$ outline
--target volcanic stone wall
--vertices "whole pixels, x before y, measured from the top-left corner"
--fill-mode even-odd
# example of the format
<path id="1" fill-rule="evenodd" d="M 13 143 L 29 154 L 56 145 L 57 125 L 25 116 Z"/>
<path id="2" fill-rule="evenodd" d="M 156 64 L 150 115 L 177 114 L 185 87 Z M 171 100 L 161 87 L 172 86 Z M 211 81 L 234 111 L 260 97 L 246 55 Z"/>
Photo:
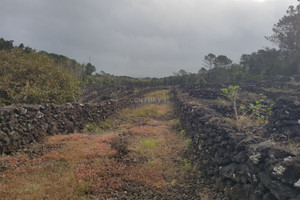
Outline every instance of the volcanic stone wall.
<path id="1" fill-rule="evenodd" d="M 266 137 L 268 130 L 263 127 L 257 128 L 253 127 L 243 129 L 231 124 L 219 113 L 207 106 L 203 105 L 194 105 L 188 101 L 186 96 L 182 93 L 180 89 L 173 89 L 174 101 L 176 105 L 177 113 L 181 121 L 182 128 L 186 130 L 188 136 L 192 139 L 196 156 L 195 162 L 197 163 L 204 179 L 212 186 L 212 190 L 223 193 L 229 199 L 256 199 L 271 200 L 275 199 L 284 200 L 300 200 L 300 155 L 299 148 L 290 147 L 286 148 L 278 141 L 272 138 L 272 134 Z M 269 128 L 275 131 L 273 134 L 278 134 L 278 130 L 283 130 L 282 119 L 285 119 L 290 125 L 288 130 L 292 133 L 299 136 L 299 129 L 298 118 L 300 114 L 298 100 L 292 99 L 282 107 L 282 99 L 274 107 L 276 116 L 271 117 L 271 122 L 275 126 L 269 125 Z"/>
<path id="2" fill-rule="evenodd" d="M 153 90 L 148 88 L 137 93 L 129 92 L 120 95 L 118 100 L 110 98 L 107 100 L 98 100 L 98 103 L 94 102 L 81 104 L 77 103 L 58 105 L 52 104 L 30 105 L 17 105 L 2 107 L 0 109 L 0 155 L 4 153 L 8 154 L 29 144 L 41 140 L 43 136 L 48 135 L 72 133 L 84 129 L 85 125 L 89 123 L 98 122 L 103 120 L 119 109 L 135 105 L 136 103 L 134 99 L 142 96 L 146 92 Z M 97 91 L 99 88 L 95 88 Z"/>

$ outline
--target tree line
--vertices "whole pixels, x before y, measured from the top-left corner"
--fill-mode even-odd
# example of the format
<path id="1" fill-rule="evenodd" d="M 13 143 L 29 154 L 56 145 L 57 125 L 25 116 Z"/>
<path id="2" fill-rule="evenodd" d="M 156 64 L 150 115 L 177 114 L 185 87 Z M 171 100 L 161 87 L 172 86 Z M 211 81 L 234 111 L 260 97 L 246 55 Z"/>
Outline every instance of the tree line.
<path id="1" fill-rule="evenodd" d="M 182 69 L 171 76 L 162 78 L 150 78 L 138 79 L 127 77 L 120 77 L 111 75 L 104 72 L 100 73 L 88 78 L 87 81 L 91 83 L 97 83 L 103 85 L 150 85 L 148 86 L 156 85 L 197 84 L 211 82 L 237 82 L 249 80 L 265 79 L 280 75 L 283 76 L 288 76 L 300 73 L 300 4 L 296 6 L 290 6 L 283 17 L 273 26 L 273 35 L 265 37 L 268 40 L 279 47 L 277 48 L 264 48 L 250 54 L 243 54 L 240 59 L 239 63 L 233 63 L 233 61 L 225 55 L 217 55 L 210 53 L 203 58 L 203 67 L 196 73 L 189 73 Z"/>
<path id="2" fill-rule="evenodd" d="M 277 45 L 278 49 L 272 48 L 261 49 L 250 54 L 243 54 L 240 59 L 240 63 L 235 63 L 225 55 L 217 55 L 210 53 L 203 58 L 203 67 L 196 73 L 189 73 L 182 69 L 171 76 L 160 78 L 135 78 L 124 76 L 115 76 L 104 72 L 96 73 L 96 67 L 90 63 L 85 64 L 81 64 L 76 61 L 65 56 L 43 51 L 37 51 L 23 44 L 14 47 L 13 40 L 6 40 L 0 37 L 0 106 L 15 103 L 35 103 L 46 102 L 61 103 L 73 101 L 80 92 L 79 83 L 86 83 L 99 84 L 105 86 L 157 86 L 164 85 L 197 84 L 211 82 L 237 82 L 256 79 L 264 79 L 280 75 L 288 76 L 300 73 L 300 4 L 296 6 L 290 6 L 285 14 L 273 27 L 273 35 L 265 37 L 266 39 Z"/>

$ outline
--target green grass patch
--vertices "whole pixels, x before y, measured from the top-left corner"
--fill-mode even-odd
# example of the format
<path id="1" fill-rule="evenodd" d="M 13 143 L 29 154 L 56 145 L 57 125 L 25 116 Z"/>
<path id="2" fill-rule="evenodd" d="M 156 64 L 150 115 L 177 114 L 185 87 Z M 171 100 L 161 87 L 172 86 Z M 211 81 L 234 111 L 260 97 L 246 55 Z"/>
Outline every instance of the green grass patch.
<path id="1" fill-rule="evenodd" d="M 101 122 L 99 123 L 99 127 L 103 129 L 109 129 L 111 127 L 110 123 L 105 121 L 106 122 Z"/>
<path id="2" fill-rule="evenodd" d="M 90 123 L 92 124 L 88 124 L 85 126 L 85 130 L 88 132 L 93 133 L 97 133 L 101 134 L 105 133 L 105 130 L 101 129 L 103 128 L 99 126 L 99 125 L 95 123 Z"/>
<path id="3" fill-rule="evenodd" d="M 265 88 L 267 89 L 263 89 L 268 92 L 279 93 L 296 93 L 296 91 L 291 89 L 287 90 L 272 88 Z"/>
<path id="4" fill-rule="evenodd" d="M 185 159 L 180 158 L 179 160 L 182 162 L 182 169 L 187 170 L 191 170 L 192 168 L 191 162 L 187 159 L 183 158 Z"/>
<path id="5" fill-rule="evenodd" d="M 156 148 L 157 146 L 158 148 L 158 142 L 156 140 L 152 139 L 147 139 L 143 141 L 141 145 L 143 147 L 148 150 L 151 150 Z"/>
<path id="6" fill-rule="evenodd" d="M 300 86 L 300 82 L 294 81 L 290 81 L 289 84 L 296 86 Z"/>
<path id="7" fill-rule="evenodd" d="M 145 94 L 145 97 L 152 98 L 169 98 L 169 90 L 159 90 Z"/>
<path id="8" fill-rule="evenodd" d="M 85 129 L 89 132 L 95 132 L 98 128 L 98 126 L 94 123 L 90 124 L 87 124 L 85 127 Z"/>
<path id="9" fill-rule="evenodd" d="M 229 106 L 231 106 L 231 102 L 221 98 L 218 98 L 214 100 L 213 101 L 218 104 L 223 104 Z"/>

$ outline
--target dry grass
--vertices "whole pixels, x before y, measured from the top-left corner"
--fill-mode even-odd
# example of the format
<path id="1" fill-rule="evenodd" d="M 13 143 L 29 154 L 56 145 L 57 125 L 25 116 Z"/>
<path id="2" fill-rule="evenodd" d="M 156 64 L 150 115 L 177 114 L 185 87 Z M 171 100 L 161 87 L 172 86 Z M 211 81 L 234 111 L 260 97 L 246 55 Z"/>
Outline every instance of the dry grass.
<path id="1" fill-rule="evenodd" d="M 159 90 L 145 94 L 145 97 L 152 98 L 169 98 L 169 92 L 171 91 L 167 90 Z"/>
<path id="2" fill-rule="evenodd" d="M 118 149 L 113 149 L 112 144 L 119 136 L 113 132 L 106 132 L 100 135 L 75 134 L 71 135 L 61 135 L 51 136 L 46 139 L 45 144 L 52 150 L 39 157 L 31 158 L 26 154 L 18 154 L 14 156 L 5 156 L 1 157 L 1 161 L 7 163 L 7 170 L 0 172 L 0 199 L 89 199 L 89 195 L 95 195 L 101 199 L 106 199 L 107 195 L 113 194 L 122 189 L 128 180 L 151 186 L 162 190 L 167 186 L 181 183 L 187 175 L 187 171 L 184 167 L 188 162 L 182 157 L 184 151 L 189 147 L 189 141 L 185 140 L 181 135 L 171 130 L 172 121 L 166 121 L 160 120 L 173 110 L 170 104 L 153 105 L 146 105 L 134 110 L 126 110 L 120 113 L 120 125 L 118 131 L 125 133 L 130 132 L 128 145 L 129 155 L 138 160 L 141 156 L 145 161 L 140 161 L 132 165 L 115 159 L 114 156 L 118 154 Z M 137 123 L 145 118 L 148 118 L 147 123 L 143 125 Z M 122 120 L 129 118 L 135 119 L 130 123 Z M 162 95 L 168 91 L 157 93 L 156 95 Z M 102 125 L 108 127 L 106 123 Z"/>
<path id="3" fill-rule="evenodd" d="M 114 137 L 110 135 L 102 136 L 96 136 L 80 134 L 75 134 L 73 135 L 59 135 L 48 137 L 46 144 L 50 147 L 55 148 L 55 150 L 49 152 L 38 158 L 32 159 L 26 156 L 20 157 L 13 157 L 7 156 L 5 159 L 8 165 L 15 166 L 10 170 L 6 170 L 0 177 L 5 177 L 4 181 L 0 181 L 0 193 L 1 199 L 42 199 L 46 198 L 53 199 L 80 199 L 81 197 L 76 188 L 78 188 L 78 181 L 76 180 L 77 166 L 83 163 L 91 161 L 98 158 L 104 159 L 117 153 L 112 149 L 110 144 Z M 96 166 L 101 168 L 101 164 Z"/>

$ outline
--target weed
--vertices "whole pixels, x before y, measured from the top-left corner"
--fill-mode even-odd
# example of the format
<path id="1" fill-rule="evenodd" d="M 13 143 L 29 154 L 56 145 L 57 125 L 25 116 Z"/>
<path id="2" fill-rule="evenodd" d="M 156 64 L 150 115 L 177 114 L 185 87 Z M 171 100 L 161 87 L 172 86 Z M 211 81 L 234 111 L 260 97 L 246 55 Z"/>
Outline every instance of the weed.
<path id="1" fill-rule="evenodd" d="M 221 98 L 217 98 L 217 99 L 213 101 L 218 104 L 223 104 L 229 106 L 231 105 L 229 101 L 226 100 Z"/>
<path id="2" fill-rule="evenodd" d="M 160 98 L 164 99 L 162 98 L 166 99 L 169 98 L 169 90 L 156 90 L 158 91 L 151 92 L 145 95 L 145 97 L 152 98 Z"/>
<path id="3" fill-rule="evenodd" d="M 186 136 L 186 131 L 182 129 L 182 131 L 181 129 L 179 133 L 182 137 L 183 138 L 187 137 Z"/>
<path id="4" fill-rule="evenodd" d="M 199 101 L 191 101 L 190 104 L 199 106 L 199 107 L 203 106 L 203 103 Z"/>
<path id="5" fill-rule="evenodd" d="M 191 139 L 187 139 L 184 141 L 188 144 L 187 149 L 189 152 L 192 152 L 194 148 L 193 143 Z"/>
<path id="6" fill-rule="evenodd" d="M 233 122 L 233 119 L 228 117 L 225 117 L 224 119 L 229 122 Z"/>
<path id="7" fill-rule="evenodd" d="M 105 121 L 106 122 L 101 122 L 99 123 L 99 127 L 103 128 L 104 129 L 109 129 L 111 127 L 109 122 Z"/>
<path id="8" fill-rule="evenodd" d="M 264 89 L 265 91 L 275 93 L 296 93 L 296 91 L 291 89 L 287 90 L 281 89 L 271 88 L 268 88 Z"/>
<path id="9" fill-rule="evenodd" d="M 140 92 L 142 90 L 139 88 L 135 88 L 133 92 L 135 93 L 133 94 L 136 94 Z"/>
<path id="10" fill-rule="evenodd" d="M 225 94 L 231 99 L 232 99 L 234 111 L 235 113 L 235 117 L 237 121 L 238 119 L 238 112 L 236 103 L 238 96 L 238 92 L 240 89 L 240 87 L 236 85 L 237 86 L 229 86 L 228 88 L 224 88 L 220 90 Z"/>
<path id="11" fill-rule="evenodd" d="M 300 86 L 300 82 L 298 82 L 294 80 L 295 81 L 290 81 L 289 84 L 296 86 Z"/>
<path id="12" fill-rule="evenodd" d="M 202 173 L 200 172 L 197 173 L 197 178 L 200 179 L 202 178 Z"/>
<path id="13" fill-rule="evenodd" d="M 90 124 L 87 124 L 85 127 L 85 129 L 89 132 L 93 132 L 97 130 L 98 128 L 98 126 L 94 123 Z"/>
<path id="14" fill-rule="evenodd" d="M 185 170 L 191 170 L 192 168 L 191 162 L 187 159 L 180 159 L 183 163 L 182 168 Z"/>
<path id="15" fill-rule="evenodd" d="M 153 139 L 147 139 L 143 141 L 142 144 L 143 147 L 149 150 L 151 150 L 157 147 L 158 145 L 157 141 Z"/>
<path id="16" fill-rule="evenodd" d="M 173 126 L 179 126 L 180 124 L 180 119 L 176 118 L 178 119 L 174 119 L 170 121 L 170 124 Z"/>
<path id="17" fill-rule="evenodd" d="M 268 116 L 270 115 L 271 111 L 271 106 L 268 106 L 268 102 L 266 102 L 266 96 L 262 94 L 259 95 L 260 99 L 255 101 L 254 103 L 250 103 L 249 107 L 243 104 L 240 105 L 240 110 L 244 112 L 243 116 L 244 115 L 249 112 L 250 112 L 250 114 L 251 118 L 259 122 L 267 122 L 268 120 Z"/>

